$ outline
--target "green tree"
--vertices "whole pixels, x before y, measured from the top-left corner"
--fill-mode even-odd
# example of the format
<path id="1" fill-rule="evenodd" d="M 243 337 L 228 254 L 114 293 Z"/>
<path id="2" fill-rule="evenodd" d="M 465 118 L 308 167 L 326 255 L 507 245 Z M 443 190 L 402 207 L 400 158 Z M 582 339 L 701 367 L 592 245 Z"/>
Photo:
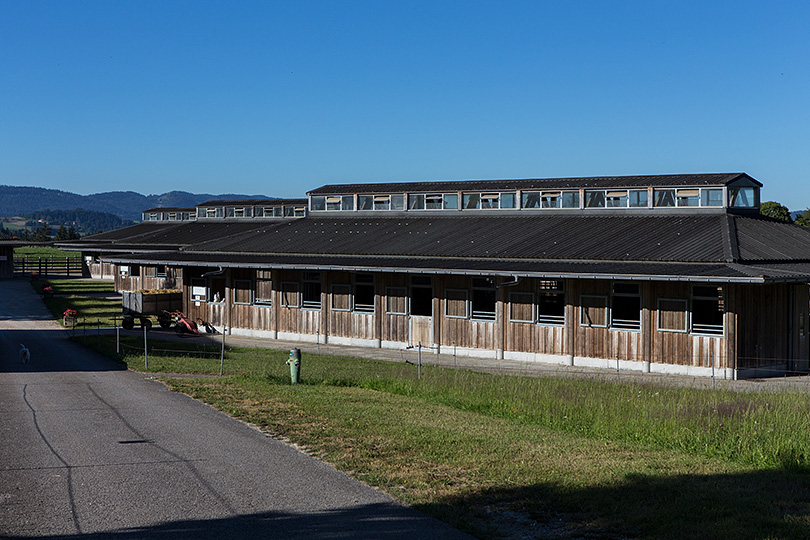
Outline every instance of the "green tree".
<path id="1" fill-rule="evenodd" d="M 68 238 L 69 240 L 73 240 L 80 239 L 80 236 L 73 225 L 71 225 L 68 230 Z"/>
<path id="2" fill-rule="evenodd" d="M 790 216 L 790 211 L 786 206 L 774 201 L 768 201 L 762 203 L 760 207 L 760 214 L 790 223 L 793 221 Z"/>
<path id="3" fill-rule="evenodd" d="M 52 229 L 48 225 L 48 224 L 43 222 L 42 225 L 35 230 L 33 236 L 33 240 L 37 242 L 47 242 L 51 240 Z"/>
<path id="4" fill-rule="evenodd" d="M 795 224 L 799 225 L 803 227 L 810 228 L 810 209 L 807 209 L 796 219 Z"/>
<path id="5" fill-rule="evenodd" d="M 66 240 L 69 238 L 67 230 L 64 225 L 60 225 L 60 226 L 55 236 L 55 240 L 60 241 Z"/>

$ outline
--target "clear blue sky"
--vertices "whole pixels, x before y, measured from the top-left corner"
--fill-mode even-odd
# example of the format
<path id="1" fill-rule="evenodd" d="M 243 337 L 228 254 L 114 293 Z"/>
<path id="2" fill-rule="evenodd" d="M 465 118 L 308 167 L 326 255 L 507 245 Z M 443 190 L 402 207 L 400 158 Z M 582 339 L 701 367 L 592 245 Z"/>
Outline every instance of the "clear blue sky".
<path id="1" fill-rule="evenodd" d="M 797 211 L 810 205 L 810 3 L 804 1 L 535 1 L 523 2 L 383 1 L 49 1 L 0 0 L 0 184 L 46 187 L 86 194 L 104 191 L 239 193 L 291 197 L 328 183 L 513 178 L 701 172 L 747 172 L 765 184 L 763 199 L 777 200 Z"/>

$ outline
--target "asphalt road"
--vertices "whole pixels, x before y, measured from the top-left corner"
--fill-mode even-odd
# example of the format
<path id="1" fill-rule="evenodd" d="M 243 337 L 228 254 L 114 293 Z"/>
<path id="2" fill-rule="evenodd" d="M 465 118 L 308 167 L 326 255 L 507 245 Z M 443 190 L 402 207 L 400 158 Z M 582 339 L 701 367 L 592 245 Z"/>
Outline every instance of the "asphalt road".
<path id="1" fill-rule="evenodd" d="M 386 495 L 246 425 L 136 373 L 129 372 L 67 340 L 65 331 L 53 321 L 27 281 L 0 280 L 0 538 L 116 539 L 169 538 L 174 540 L 275 538 L 340 539 L 469 539 L 465 534 L 398 503 Z M 18 360 L 20 342 L 31 350 L 31 362 L 24 365 Z"/>

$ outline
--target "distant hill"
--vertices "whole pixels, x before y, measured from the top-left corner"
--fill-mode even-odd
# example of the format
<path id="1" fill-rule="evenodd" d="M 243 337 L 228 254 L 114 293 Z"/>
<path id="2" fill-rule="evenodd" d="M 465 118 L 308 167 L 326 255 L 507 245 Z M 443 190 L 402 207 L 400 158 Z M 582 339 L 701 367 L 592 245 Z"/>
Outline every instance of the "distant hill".
<path id="1" fill-rule="evenodd" d="M 63 225 L 67 228 L 72 227 L 81 235 L 92 234 L 99 231 L 104 232 L 135 224 L 135 221 L 123 219 L 114 214 L 89 210 L 75 209 L 77 210 L 46 210 L 20 215 L 26 221 L 25 226 L 33 231 L 43 222 L 47 223 L 55 233 L 58 228 Z"/>
<path id="2" fill-rule="evenodd" d="M 141 211 L 156 207 L 192 207 L 203 202 L 214 199 L 227 200 L 270 198 L 263 195 L 226 194 L 197 194 L 181 191 L 173 191 L 158 195 L 144 195 L 131 191 L 121 191 L 107 192 L 89 195 L 81 195 L 58 190 L 30 187 L 21 187 L 0 185 L 0 216 L 18 216 L 43 211 L 83 209 L 114 214 L 122 219 L 140 221 Z"/>

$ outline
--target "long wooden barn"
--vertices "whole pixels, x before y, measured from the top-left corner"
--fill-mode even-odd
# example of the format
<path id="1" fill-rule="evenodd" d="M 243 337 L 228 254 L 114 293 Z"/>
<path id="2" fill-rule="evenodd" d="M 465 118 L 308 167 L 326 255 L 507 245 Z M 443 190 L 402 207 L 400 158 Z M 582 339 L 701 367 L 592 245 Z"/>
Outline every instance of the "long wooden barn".
<path id="1" fill-rule="evenodd" d="M 437 352 L 569 365 L 733 378 L 769 376 L 810 370 L 807 321 L 810 274 L 810 231 L 759 215 L 759 194 L 762 184 L 743 173 L 550 179 L 329 185 L 310 191 L 306 199 L 279 201 L 210 201 L 196 207 L 193 220 L 149 219 L 138 225 L 62 245 L 115 268 L 117 290 L 180 288 L 184 293 L 185 312 L 234 334 L 394 349 L 419 345 Z"/>

